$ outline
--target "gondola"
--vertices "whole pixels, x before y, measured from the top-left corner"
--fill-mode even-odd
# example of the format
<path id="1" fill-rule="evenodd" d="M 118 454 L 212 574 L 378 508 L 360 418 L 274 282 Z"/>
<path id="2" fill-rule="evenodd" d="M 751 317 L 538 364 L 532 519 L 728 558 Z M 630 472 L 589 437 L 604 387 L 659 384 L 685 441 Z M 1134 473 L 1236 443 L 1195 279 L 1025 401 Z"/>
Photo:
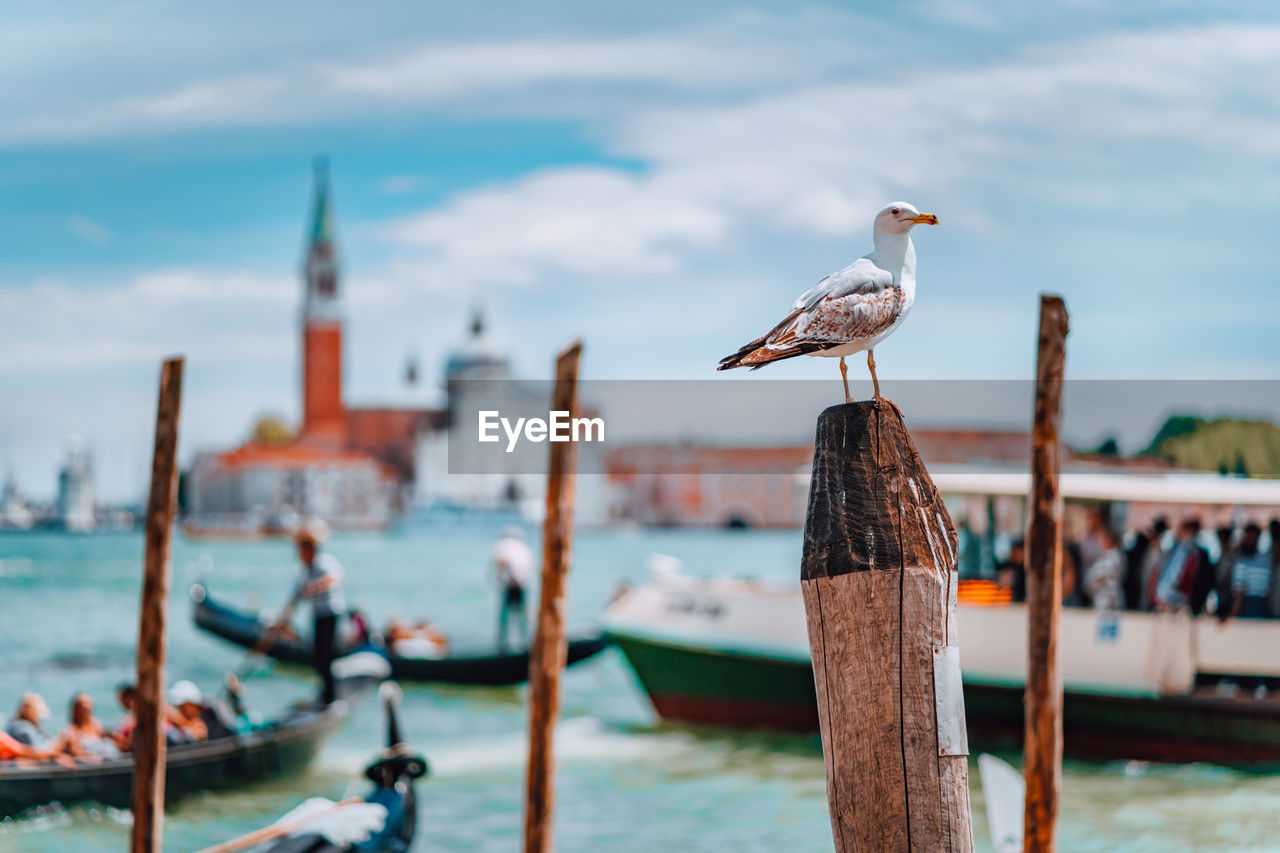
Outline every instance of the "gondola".
<path id="1" fill-rule="evenodd" d="M 373 786 L 363 797 L 337 802 L 321 798 L 309 799 L 270 826 L 237 839 L 208 848 L 201 853 L 235 853 L 246 849 L 256 853 L 405 853 L 412 847 L 417 822 L 415 780 L 428 774 L 427 761 L 403 743 L 397 719 L 397 706 L 400 696 L 398 687 L 392 681 L 382 684 L 379 693 L 385 708 L 387 727 L 387 748 L 365 768 L 365 775 Z"/>
<path id="2" fill-rule="evenodd" d="M 495 647 L 453 650 L 447 657 L 430 659 L 401 657 L 371 645 L 386 657 L 391 667 L 391 676 L 394 680 L 499 686 L 519 684 L 528 680 L 528 649 L 499 650 Z M 195 584 L 191 591 L 194 607 L 194 619 L 197 627 L 245 648 L 257 648 L 268 626 L 257 614 L 215 601 L 203 584 Z M 309 642 L 291 637 L 281 637 L 260 651 L 281 662 L 309 665 L 312 658 Z M 594 630 L 569 634 L 567 664 L 571 665 L 591 657 L 603 650 L 606 644 L 601 631 Z"/>
<path id="3" fill-rule="evenodd" d="M 295 708 L 282 717 L 248 731 L 202 742 L 172 745 L 167 748 L 165 792 L 167 804 L 195 791 L 223 789 L 296 773 L 309 763 L 323 744 L 342 724 L 352 703 L 377 681 L 371 677 L 346 678 L 339 685 L 339 700 L 325 708 L 314 704 Z M 54 802 L 66 805 L 85 800 L 116 807 L 129 807 L 132 794 L 133 759 L 127 755 L 96 763 L 67 767 L 51 764 L 28 765 L 0 764 L 0 817 L 16 815 L 32 807 Z"/>

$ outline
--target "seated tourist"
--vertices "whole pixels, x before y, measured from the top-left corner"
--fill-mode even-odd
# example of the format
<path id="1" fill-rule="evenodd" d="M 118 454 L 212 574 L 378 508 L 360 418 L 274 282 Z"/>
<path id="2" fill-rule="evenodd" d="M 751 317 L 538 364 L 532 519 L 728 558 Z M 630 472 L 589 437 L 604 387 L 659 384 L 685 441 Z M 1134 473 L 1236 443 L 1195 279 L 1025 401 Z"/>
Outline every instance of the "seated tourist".
<path id="1" fill-rule="evenodd" d="M 362 609 L 355 607 L 348 611 L 348 621 L 349 629 L 345 644 L 348 649 L 355 649 L 367 643 L 381 645 L 382 639 L 372 628 Z"/>
<path id="2" fill-rule="evenodd" d="M 133 743 L 133 736 L 136 725 L 134 709 L 137 691 L 135 686 L 130 683 L 122 683 L 117 688 L 117 701 L 125 712 L 111 734 L 112 739 L 121 751 L 132 751 Z"/>
<path id="3" fill-rule="evenodd" d="M 204 741 L 209 739 L 208 728 L 202 716 L 204 705 L 204 698 L 196 685 L 187 679 L 174 684 L 170 689 L 168 695 L 168 703 L 177 712 L 171 719 L 176 728 L 180 731 L 186 741 Z"/>
<path id="4" fill-rule="evenodd" d="M 27 692 L 21 696 L 15 715 L 6 728 L 6 733 L 20 744 L 40 749 L 48 746 L 53 740 L 53 736 L 44 729 L 42 724 L 50 715 L 49 709 L 39 693 Z"/>
<path id="5" fill-rule="evenodd" d="M 386 631 L 387 649 L 399 657 L 426 659 L 436 659 L 444 657 L 448 654 L 449 646 L 445 636 L 424 619 L 413 626 L 401 619 L 393 618 L 389 623 Z"/>
<path id="6" fill-rule="evenodd" d="M 64 753 L 82 761 L 93 762 L 118 756 L 119 752 L 118 748 L 98 719 L 93 715 L 94 705 L 92 699 L 87 693 L 79 693 L 73 698 L 70 710 L 70 722 L 53 743 L 52 748 L 59 753 Z"/>
<path id="7" fill-rule="evenodd" d="M 45 747 L 35 747 L 21 742 L 12 736 L 4 732 L 0 732 L 0 762 L 16 761 L 20 764 L 50 760 L 54 760 L 64 764 L 74 764 L 73 760 L 66 756 L 59 753 L 52 745 Z"/>

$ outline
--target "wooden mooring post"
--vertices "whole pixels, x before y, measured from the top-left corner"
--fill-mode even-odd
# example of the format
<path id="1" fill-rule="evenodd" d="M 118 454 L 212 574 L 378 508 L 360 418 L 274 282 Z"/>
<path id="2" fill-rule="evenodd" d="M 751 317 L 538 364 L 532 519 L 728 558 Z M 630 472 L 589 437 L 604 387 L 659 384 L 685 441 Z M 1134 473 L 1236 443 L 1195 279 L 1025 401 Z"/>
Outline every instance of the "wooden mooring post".
<path id="1" fill-rule="evenodd" d="M 1062 603 L 1062 565 L 1063 505 L 1059 489 L 1063 376 L 1068 317 L 1062 298 L 1042 293 L 1041 300 L 1031 458 L 1031 485 L 1026 542 L 1026 572 L 1028 627 L 1028 667 L 1025 696 L 1024 776 L 1026 785 L 1023 844 L 1025 853 L 1050 853 L 1056 849 L 1056 826 L 1062 762 L 1062 685 L 1057 648 L 1060 610 Z"/>
<path id="2" fill-rule="evenodd" d="M 166 743 L 160 717 L 163 700 L 166 647 L 166 611 L 170 579 L 171 535 L 176 505 L 178 481 L 176 459 L 183 365 L 182 357 L 167 359 L 162 365 L 156 423 L 152 475 L 146 519 L 144 568 L 137 652 L 137 694 L 134 707 L 136 726 L 132 742 L 135 762 L 132 808 L 131 853 L 154 853 L 162 848 Z"/>
<path id="3" fill-rule="evenodd" d="M 565 630 L 566 588 L 573 529 L 575 487 L 576 445 L 571 442 L 551 442 L 546 496 L 540 600 L 536 628 L 530 656 L 529 705 L 529 750 L 524 811 L 524 853 L 549 853 L 553 848 L 554 764 L 554 728 L 560 712 L 560 680 L 568 656 Z M 568 412 L 571 419 L 578 416 L 577 380 L 582 343 L 577 340 L 557 356 L 552 412 Z"/>
<path id="4" fill-rule="evenodd" d="M 837 853 L 856 851 L 972 851 L 973 845 L 968 787 L 967 742 L 956 633 L 957 537 L 948 514 L 899 414 L 883 402 L 871 401 L 829 407 L 818 419 L 801 577 L 815 677 L 832 828 Z"/>

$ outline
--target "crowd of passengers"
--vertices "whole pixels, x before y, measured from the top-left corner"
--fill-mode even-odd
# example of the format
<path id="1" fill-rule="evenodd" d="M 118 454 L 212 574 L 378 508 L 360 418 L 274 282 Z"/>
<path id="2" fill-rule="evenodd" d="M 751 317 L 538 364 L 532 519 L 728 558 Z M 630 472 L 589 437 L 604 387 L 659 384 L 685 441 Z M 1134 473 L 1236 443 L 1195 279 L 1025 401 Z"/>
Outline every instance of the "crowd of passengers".
<path id="1" fill-rule="evenodd" d="M 123 714 L 114 727 L 108 728 L 96 716 L 92 698 L 86 693 L 78 693 L 71 699 L 68 724 L 55 734 L 46 727 L 51 714 L 40 693 L 24 692 L 13 716 L 0 734 L 0 762 L 38 763 L 51 761 L 66 766 L 97 763 L 122 756 L 132 750 L 136 723 L 133 711 L 137 695 L 134 684 L 121 684 L 115 693 Z M 170 745 L 205 741 L 241 732 L 251 721 L 239 704 L 237 686 L 231 684 L 233 700 L 230 704 L 218 697 L 203 695 L 194 682 L 183 680 L 172 685 L 162 708 L 166 741 Z"/>
<path id="2" fill-rule="evenodd" d="M 1102 509 L 1087 515 L 1085 535 L 1065 547 L 1063 566 L 1063 600 L 1065 605 L 1115 610 L 1209 613 L 1224 621 L 1233 618 L 1262 619 L 1280 618 L 1280 518 L 1271 520 L 1265 533 L 1257 523 L 1216 529 L 1212 544 L 1198 517 L 1185 517 L 1172 530 L 1166 518 L 1157 518 L 1149 528 L 1118 533 Z M 1007 559 L 997 566 L 997 582 L 1016 601 L 1025 600 L 1025 543 L 1014 541 Z"/>

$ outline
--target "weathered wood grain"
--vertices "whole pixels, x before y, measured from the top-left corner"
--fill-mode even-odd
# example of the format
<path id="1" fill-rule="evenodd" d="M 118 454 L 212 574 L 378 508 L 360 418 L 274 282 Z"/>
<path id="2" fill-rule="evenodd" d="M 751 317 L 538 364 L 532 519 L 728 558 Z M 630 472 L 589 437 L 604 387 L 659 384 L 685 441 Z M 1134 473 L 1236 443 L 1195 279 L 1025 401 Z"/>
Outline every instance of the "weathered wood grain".
<path id="1" fill-rule="evenodd" d="M 1058 664 L 1057 643 L 1062 591 L 1062 539 L 1063 507 L 1059 489 L 1061 445 L 1062 390 L 1068 317 L 1062 298 L 1045 294 L 1041 298 L 1034 414 L 1026 558 L 1028 629 L 1028 669 L 1025 697 L 1026 730 L 1024 748 L 1024 774 L 1026 785 L 1024 808 L 1024 851 L 1047 853 L 1056 849 L 1056 824 L 1061 783 L 1062 739 L 1062 683 Z"/>
<path id="2" fill-rule="evenodd" d="M 972 849 L 966 757 L 940 754 L 934 672 L 934 650 L 956 643 L 954 616 L 957 539 L 949 517 L 900 417 L 888 406 L 873 401 L 832 407 L 821 414 L 818 425 L 801 574 L 818 699 L 832 828 L 837 851 L 963 851 Z M 958 692 L 950 709 L 963 715 L 962 699 Z"/>
<path id="3" fill-rule="evenodd" d="M 529 710 L 529 750 L 524 813 L 524 853 L 549 853 L 553 848 L 554 765 L 554 728 L 560 712 L 560 682 L 567 658 L 567 644 L 565 632 L 567 578 L 573 529 L 576 462 L 576 442 L 551 442 L 543 536 L 543 559 L 538 617 L 530 657 Z M 582 342 L 577 340 L 558 355 L 551 411 L 566 411 L 571 419 L 579 415 L 577 384 Z"/>
<path id="4" fill-rule="evenodd" d="M 183 366 L 183 358 L 171 358 L 162 364 L 155 433 L 152 476 L 145 526 L 145 551 L 137 652 L 137 693 L 134 709 L 136 726 L 133 737 L 135 764 L 130 851 L 134 853 L 154 853 L 162 848 L 166 745 L 163 728 L 160 722 L 165 678 L 166 646 L 166 608 L 170 583 L 171 535 L 177 500 L 178 473 L 176 460 Z"/>

